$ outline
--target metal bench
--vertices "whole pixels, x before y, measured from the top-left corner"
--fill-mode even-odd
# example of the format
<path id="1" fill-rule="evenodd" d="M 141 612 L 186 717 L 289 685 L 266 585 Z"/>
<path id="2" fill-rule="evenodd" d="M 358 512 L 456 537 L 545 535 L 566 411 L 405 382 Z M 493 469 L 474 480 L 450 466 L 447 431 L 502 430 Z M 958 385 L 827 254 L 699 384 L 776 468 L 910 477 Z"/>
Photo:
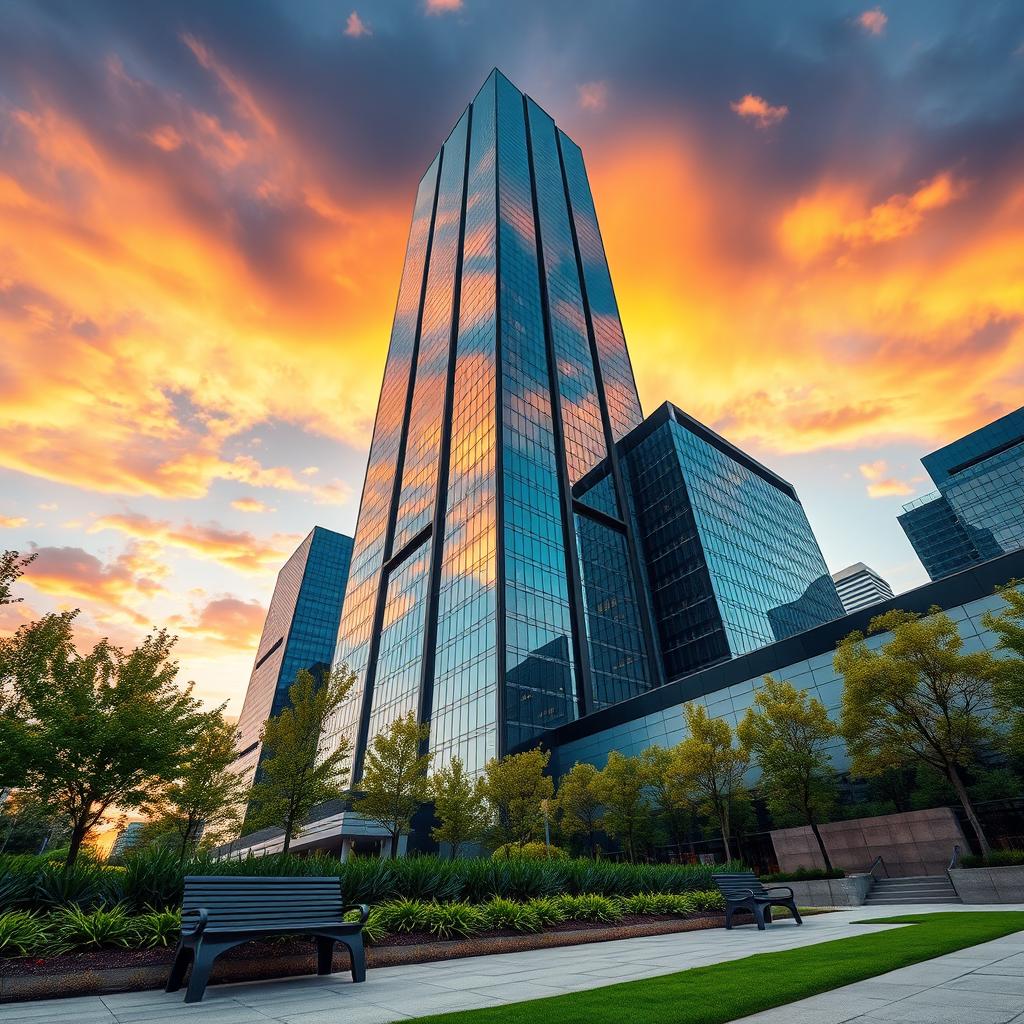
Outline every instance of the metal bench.
<path id="1" fill-rule="evenodd" d="M 772 923 L 771 906 L 787 907 L 792 913 L 797 924 L 801 926 L 802 920 L 795 902 L 793 890 L 787 886 L 778 886 L 767 889 L 753 873 L 719 873 L 713 875 L 713 880 L 725 899 L 726 929 L 732 929 L 732 917 L 738 910 L 747 910 L 754 916 L 759 930 L 765 930 L 766 923 Z M 777 896 L 772 894 L 784 890 L 789 896 Z"/>
<path id="2" fill-rule="evenodd" d="M 215 960 L 226 951 L 247 941 L 285 934 L 311 935 L 316 938 L 318 975 L 331 974 L 334 945 L 338 941 L 349 949 L 353 982 L 365 981 L 365 955 L 361 931 L 370 913 L 366 905 L 344 905 L 339 877 L 187 876 L 182 907 L 182 932 L 166 987 L 167 992 L 179 991 L 190 962 L 192 967 L 184 1002 L 189 1003 L 201 1001 Z M 345 914 L 352 909 L 360 911 L 359 921 L 345 921 Z"/>

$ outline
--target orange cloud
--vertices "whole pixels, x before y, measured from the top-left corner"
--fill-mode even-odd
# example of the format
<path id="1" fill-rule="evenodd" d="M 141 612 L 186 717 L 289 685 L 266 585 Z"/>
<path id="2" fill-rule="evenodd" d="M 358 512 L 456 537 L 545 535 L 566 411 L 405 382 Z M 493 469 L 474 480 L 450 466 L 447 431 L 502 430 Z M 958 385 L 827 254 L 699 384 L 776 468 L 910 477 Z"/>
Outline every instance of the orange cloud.
<path id="1" fill-rule="evenodd" d="M 0 515 L 0 528 L 17 528 L 25 525 L 28 521 L 27 517 L 17 516 L 12 517 Z"/>
<path id="2" fill-rule="evenodd" d="M 912 194 L 896 194 L 866 210 L 861 187 L 850 184 L 839 186 L 827 182 L 812 196 L 800 198 L 784 215 L 779 226 L 779 240 L 784 250 L 796 259 L 811 260 L 841 245 L 855 247 L 886 242 L 911 234 L 919 228 L 927 213 L 945 207 L 967 195 L 970 183 L 956 177 L 949 171 L 943 171 L 920 184 Z"/>
<path id="3" fill-rule="evenodd" d="M 236 649 L 255 649 L 262 631 L 266 610 L 260 601 L 241 599 L 230 594 L 207 601 L 190 622 L 179 616 L 172 621 L 172 627 L 181 632 L 185 649 L 200 647 L 204 650 L 209 650 L 207 641 L 219 646 Z"/>
<path id="4" fill-rule="evenodd" d="M 428 14 L 437 15 L 446 13 L 450 13 L 461 10 L 463 6 L 463 0 L 426 0 L 425 9 Z"/>
<path id="5" fill-rule="evenodd" d="M 887 476 L 889 469 L 886 460 L 881 459 L 873 462 L 859 465 L 858 469 L 863 477 L 868 481 L 867 492 L 870 498 L 879 498 L 910 495 L 915 489 L 907 482 L 892 476 Z"/>
<path id="6" fill-rule="evenodd" d="M 40 547 L 32 544 L 31 549 L 37 556 L 26 572 L 24 580 L 38 592 L 54 598 L 60 607 L 68 608 L 84 604 L 94 608 L 98 606 L 112 622 L 147 627 L 153 621 L 138 611 L 139 604 L 164 594 L 163 578 L 167 575 L 167 568 L 155 558 L 155 552 L 144 545 L 131 545 L 111 562 L 106 562 L 79 547 Z"/>
<path id="7" fill-rule="evenodd" d="M 856 19 L 857 24 L 870 34 L 877 36 L 881 35 L 884 31 L 888 21 L 887 15 L 879 7 L 862 12 Z"/>
<path id="8" fill-rule="evenodd" d="M 354 9 L 348 16 L 344 31 L 344 35 L 355 38 L 369 35 L 373 33 Z"/>
<path id="9" fill-rule="evenodd" d="M 594 81 L 581 84 L 578 88 L 579 105 L 585 110 L 602 111 L 606 109 L 608 97 L 608 88 L 606 83 L 602 81 Z"/>
<path id="10" fill-rule="evenodd" d="M 760 127 L 766 128 L 779 122 L 785 118 L 789 112 L 788 106 L 784 105 L 773 106 L 760 96 L 748 93 L 743 96 L 740 100 L 730 103 L 730 108 L 743 118 L 756 120 Z"/>
<path id="11" fill-rule="evenodd" d="M 231 507 L 239 511 L 250 513 L 261 513 L 275 510 L 269 508 L 264 502 L 252 497 L 244 497 L 231 501 Z"/>
<path id="12" fill-rule="evenodd" d="M 127 513 L 101 517 L 94 522 L 88 532 L 93 533 L 111 529 L 130 537 L 186 551 L 197 558 L 212 561 L 246 574 L 261 575 L 276 569 L 301 539 L 300 535 L 276 534 L 269 538 L 259 538 L 250 533 L 226 529 L 216 524 L 199 525 L 188 522 L 177 524 L 153 519 L 138 513 Z"/>

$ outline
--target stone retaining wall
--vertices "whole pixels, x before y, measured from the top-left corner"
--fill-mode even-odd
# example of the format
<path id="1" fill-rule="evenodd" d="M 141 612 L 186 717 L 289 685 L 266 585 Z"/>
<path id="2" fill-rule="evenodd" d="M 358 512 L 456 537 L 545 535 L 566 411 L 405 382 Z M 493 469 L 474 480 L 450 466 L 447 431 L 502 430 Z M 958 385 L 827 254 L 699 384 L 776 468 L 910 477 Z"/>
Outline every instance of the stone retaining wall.
<path id="1" fill-rule="evenodd" d="M 872 876 L 865 874 L 858 874 L 839 879 L 826 879 L 806 881 L 782 882 L 775 884 L 792 887 L 797 906 L 818 907 L 842 907 L 863 905 L 872 882 Z M 765 883 L 766 887 L 770 888 L 772 883 Z"/>
<path id="2" fill-rule="evenodd" d="M 970 904 L 1024 903 L 1024 865 L 1019 866 L 991 867 L 949 870 L 949 876 L 963 903 Z"/>

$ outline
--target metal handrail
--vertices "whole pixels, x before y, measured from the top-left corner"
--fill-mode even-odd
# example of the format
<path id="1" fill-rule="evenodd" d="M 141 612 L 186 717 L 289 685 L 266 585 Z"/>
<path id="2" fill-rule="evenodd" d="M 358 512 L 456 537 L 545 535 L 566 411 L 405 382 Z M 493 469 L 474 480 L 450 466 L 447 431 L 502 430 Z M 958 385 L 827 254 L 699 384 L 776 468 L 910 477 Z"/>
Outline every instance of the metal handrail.
<path id="1" fill-rule="evenodd" d="M 948 868 L 948 870 L 957 868 L 960 860 L 961 852 L 961 848 L 959 844 L 955 844 L 953 850 L 952 856 Z"/>
<path id="2" fill-rule="evenodd" d="M 867 872 L 867 874 L 874 876 L 875 867 L 880 864 L 885 871 L 886 877 L 891 877 L 882 855 L 878 855 L 872 863 Z"/>

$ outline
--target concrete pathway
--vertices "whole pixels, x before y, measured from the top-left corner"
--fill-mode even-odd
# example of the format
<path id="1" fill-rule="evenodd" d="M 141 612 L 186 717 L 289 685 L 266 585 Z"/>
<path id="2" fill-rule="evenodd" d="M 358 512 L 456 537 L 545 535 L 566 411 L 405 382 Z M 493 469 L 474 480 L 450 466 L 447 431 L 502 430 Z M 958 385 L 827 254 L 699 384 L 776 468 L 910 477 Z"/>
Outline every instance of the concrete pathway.
<path id="1" fill-rule="evenodd" d="M 363 984 L 353 986 L 347 974 L 293 978 L 279 981 L 210 986 L 202 1004 L 184 1005 L 182 993 L 146 992 L 5 1004 L 0 1004 L 0 1024 L 224 1024 L 382 1024 L 437 1012 L 497 1005 L 609 985 L 618 982 L 673 973 L 693 967 L 824 942 L 899 926 L 855 924 L 861 920 L 917 911 L 1003 909 L 1024 909 L 1024 905 L 1006 907 L 912 906 L 875 909 L 862 908 L 806 918 L 802 928 L 785 919 L 761 934 L 752 926 L 683 933 L 372 970 Z M 834 1024 L 850 1018 L 805 1016 L 786 1024 Z M 935 1024 L 960 1024 L 960 1018 L 934 1017 Z M 970 1018 L 963 1024 L 990 1024 L 988 1018 Z M 944 967 L 938 985 L 951 981 Z M 905 1020 L 930 1022 L 933 1018 L 901 1017 Z M 927 971 L 932 963 L 904 970 Z M 1018 936 L 1018 947 L 1024 952 L 1024 936 Z"/>
<path id="2" fill-rule="evenodd" d="M 881 1024 L 885 1022 L 913 1024 L 1024 1024 L 1024 931 L 1012 935 L 770 1010 L 744 1018 L 736 1024 Z"/>

